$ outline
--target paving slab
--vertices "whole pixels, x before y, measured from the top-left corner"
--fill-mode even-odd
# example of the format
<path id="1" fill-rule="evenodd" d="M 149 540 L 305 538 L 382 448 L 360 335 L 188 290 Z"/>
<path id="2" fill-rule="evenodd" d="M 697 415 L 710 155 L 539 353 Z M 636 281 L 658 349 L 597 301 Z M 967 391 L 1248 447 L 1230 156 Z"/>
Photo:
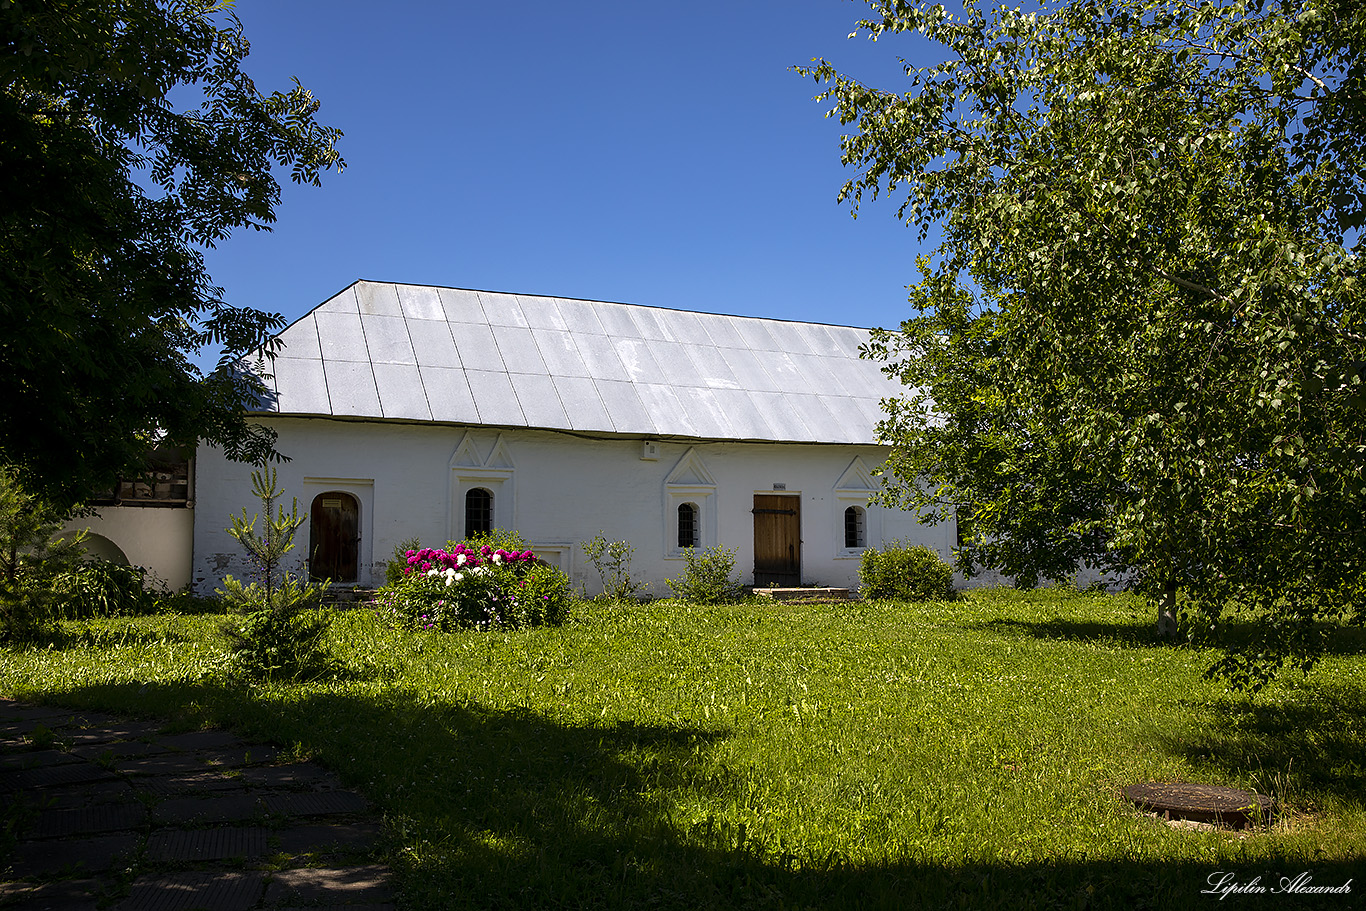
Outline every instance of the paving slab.
<path id="1" fill-rule="evenodd" d="M 361 813 L 369 808 L 368 802 L 357 793 L 345 791 L 312 793 L 306 792 L 273 794 L 262 797 L 262 802 L 270 812 L 289 815 L 310 816 Z"/>
<path id="2" fill-rule="evenodd" d="M 211 872 L 190 871 L 178 873 L 141 877 L 134 882 L 127 898 L 114 906 L 119 911 L 240 911 L 248 911 L 258 903 L 265 880 L 265 874 L 257 871 L 225 871 Z"/>
<path id="3" fill-rule="evenodd" d="M 270 831 L 261 827 L 222 827 L 207 829 L 183 830 L 161 830 L 154 832 L 147 839 L 146 856 L 153 861 L 214 861 L 235 858 L 256 858 L 268 853 Z"/>
<path id="4" fill-rule="evenodd" d="M 152 818 L 158 823 L 164 824 L 185 825 L 197 823 L 215 823 L 247 820 L 263 815 L 265 811 L 258 797 L 252 794 L 243 793 L 217 797 L 191 797 L 166 799 L 155 805 Z"/>
<path id="5" fill-rule="evenodd" d="M 22 721 L 41 720 L 51 718 L 70 718 L 73 714 L 71 710 L 45 706 L 39 706 L 16 702 L 11 699 L 0 697 L 0 705 L 6 718 L 13 721 Z"/>
<path id="6" fill-rule="evenodd" d="M 91 739 L 75 743 L 69 751 L 72 755 L 88 760 L 97 761 L 163 754 L 170 751 L 161 745 L 140 740 L 124 740 L 120 739 L 98 740 Z"/>
<path id="7" fill-rule="evenodd" d="M 295 902 L 302 904 L 319 904 L 324 902 L 334 905 L 362 902 L 381 903 L 392 901 L 394 897 L 388 867 L 371 863 L 367 865 L 337 868 L 306 868 L 276 872 L 267 886 L 265 900 L 268 905 Z"/>
<path id="8" fill-rule="evenodd" d="M 0 757 L 0 770 L 9 771 L 51 767 L 57 765 L 79 763 L 82 759 L 62 750 L 42 749 L 23 752 Z"/>
<path id="9" fill-rule="evenodd" d="M 167 752 L 158 755 L 131 757 L 115 761 L 114 768 L 120 773 L 132 775 L 140 775 L 201 772 L 208 768 L 202 756 L 196 753 Z"/>
<path id="10" fill-rule="evenodd" d="M 50 838 L 137 829 L 147 822 L 147 810 L 140 804 L 116 805 L 42 811 L 24 834 L 34 838 Z"/>
<path id="11" fill-rule="evenodd" d="M 13 874 L 25 879 L 72 870 L 96 872 L 125 864 L 137 852 L 142 840 L 142 835 L 131 833 L 120 833 L 90 838 L 65 839 L 58 841 L 34 841 L 22 843 L 15 850 L 12 863 Z"/>
<path id="12" fill-rule="evenodd" d="M 242 741 L 234 734 L 219 730 L 204 730 L 193 732 L 159 737 L 158 742 L 172 749 L 190 751 L 215 749 L 225 747 L 236 747 L 242 745 Z"/>
<path id="13" fill-rule="evenodd" d="M 228 777 L 217 771 L 208 771 L 159 775 L 150 775 L 136 779 L 137 790 L 158 796 L 169 796 L 229 792 L 240 792 L 244 793 L 248 790 L 245 783 L 238 777 Z"/>
<path id="14" fill-rule="evenodd" d="M 0 884 L 0 901 L 6 911 L 96 911 L 98 904 L 97 897 L 102 887 L 101 881 L 92 879 L 78 879 L 31 885 L 23 883 L 12 883 Z"/>
<path id="15" fill-rule="evenodd" d="M 279 753 L 279 749 L 267 744 L 246 744 L 230 748 L 200 751 L 196 753 L 207 766 L 234 767 L 260 764 L 274 761 Z"/>
<path id="16" fill-rule="evenodd" d="M 164 726 L 158 723 L 122 720 L 108 725 L 64 730 L 62 736 L 74 744 L 115 742 L 120 741 L 136 741 L 155 738 Z"/>
<path id="17" fill-rule="evenodd" d="M 125 779 L 112 778 L 60 787 L 29 790 L 20 795 L 20 802 L 40 809 L 70 809 L 117 803 L 129 803 L 135 800 L 135 791 Z"/>
<path id="18" fill-rule="evenodd" d="M 296 826 L 272 832 L 281 852 L 292 855 L 308 853 L 326 853 L 340 851 L 370 851 L 377 845 L 380 834 L 380 825 L 373 823 L 351 823 L 330 825 Z"/>
<path id="19" fill-rule="evenodd" d="M 310 762 L 301 762 L 284 765 L 242 769 L 239 777 L 248 784 L 271 787 L 317 790 L 321 788 L 336 789 L 342 786 L 336 775 L 323 767 Z"/>
<path id="20" fill-rule="evenodd" d="M 10 791 L 20 791 L 38 788 L 52 788 L 96 782 L 117 780 L 117 776 L 108 770 L 92 763 L 79 762 L 71 765 L 58 765 L 0 772 L 0 793 Z"/>

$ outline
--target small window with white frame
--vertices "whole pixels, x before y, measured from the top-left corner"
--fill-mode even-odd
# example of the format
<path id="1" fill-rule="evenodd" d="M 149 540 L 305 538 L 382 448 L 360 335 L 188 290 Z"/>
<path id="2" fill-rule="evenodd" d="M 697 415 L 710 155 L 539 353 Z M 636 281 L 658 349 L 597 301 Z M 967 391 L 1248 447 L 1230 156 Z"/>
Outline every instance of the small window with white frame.
<path id="1" fill-rule="evenodd" d="M 851 505 L 844 510 L 844 546 L 847 551 L 866 547 L 867 543 L 866 532 L 866 510 L 858 505 Z"/>
<path id="2" fill-rule="evenodd" d="M 682 455 L 664 480 L 662 526 L 665 559 L 684 559 L 689 548 L 703 549 L 716 544 L 717 487 L 715 479 L 705 465 L 700 447 L 691 447 Z"/>
<path id="3" fill-rule="evenodd" d="M 678 528 L 677 537 L 677 545 L 678 549 L 695 548 L 700 544 L 700 509 L 697 504 L 689 502 L 679 504 L 677 511 Z"/>
<path id="4" fill-rule="evenodd" d="M 493 528 L 494 505 L 494 496 L 488 489 L 476 487 L 468 490 L 465 496 L 465 512 L 464 535 L 466 539 L 491 532 Z"/>

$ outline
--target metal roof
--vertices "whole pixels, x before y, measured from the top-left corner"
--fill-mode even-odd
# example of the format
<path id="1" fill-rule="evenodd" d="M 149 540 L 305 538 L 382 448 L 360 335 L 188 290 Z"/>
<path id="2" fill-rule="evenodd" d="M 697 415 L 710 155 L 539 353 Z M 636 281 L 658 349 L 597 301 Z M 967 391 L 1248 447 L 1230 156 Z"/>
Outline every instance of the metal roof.
<path id="1" fill-rule="evenodd" d="M 361 281 L 322 304 L 280 333 L 284 345 L 266 382 L 276 395 L 260 410 L 284 414 L 423 421 L 671 437 L 835 443 L 874 443 L 881 398 L 898 394 L 900 387 L 881 373 L 880 364 L 858 358 L 859 346 L 869 339 L 868 329 L 700 313 L 616 303 Z"/>

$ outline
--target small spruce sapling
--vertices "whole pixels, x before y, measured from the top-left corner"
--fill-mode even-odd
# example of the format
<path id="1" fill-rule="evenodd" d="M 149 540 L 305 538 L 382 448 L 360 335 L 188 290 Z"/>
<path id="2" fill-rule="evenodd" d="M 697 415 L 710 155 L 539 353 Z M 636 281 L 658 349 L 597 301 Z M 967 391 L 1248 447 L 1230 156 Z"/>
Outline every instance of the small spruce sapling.
<path id="1" fill-rule="evenodd" d="M 283 559 L 294 547 L 293 537 L 308 515 L 298 515 L 297 498 L 293 498 L 291 510 L 287 515 L 282 506 L 276 506 L 276 501 L 284 495 L 279 486 L 275 468 L 252 471 L 253 495 L 261 501 L 265 517 L 263 535 L 256 534 L 257 515 L 248 518 L 245 506 L 240 516 L 229 516 L 231 525 L 226 531 L 243 546 L 255 570 L 256 579 L 246 587 L 230 576 L 223 578 L 228 600 L 247 606 L 258 602 L 269 607 L 276 602 Z M 282 574 L 287 579 L 289 572 Z"/>
<path id="2" fill-rule="evenodd" d="M 274 468 L 252 472 L 253 493 L 262 502 L 265 518 L 262 536 L 255 531 L 259 515 L 248 518 L 244 507 L 241 516 L 230 516 L 229 534 L 241 543 L 255 569 L 257 580 L 247 585 L 227 574 L 219 591 L 231 605 L 247 613 L 241 621 L 226 624 L 223 629 L 232 656 L 230 666 L 247 677 L 261 678 L 317 676 L 329 666 L 322 642 L 330 621 L 326 615 L 309 609 L 318 606 L 329 582 L 311 583 L 281 569 L 285 556 L 294 548 L 293 536 L 308 516 L 298 514 L 296 498 L 288 514 L 275 502 L 283 496 Z"/>

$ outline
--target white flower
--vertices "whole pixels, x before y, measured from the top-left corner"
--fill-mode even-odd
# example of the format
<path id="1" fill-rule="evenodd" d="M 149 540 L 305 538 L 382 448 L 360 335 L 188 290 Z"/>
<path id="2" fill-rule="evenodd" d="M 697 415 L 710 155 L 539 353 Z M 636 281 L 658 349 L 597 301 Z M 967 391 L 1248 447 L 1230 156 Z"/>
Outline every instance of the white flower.
<path id="1" fill-rule="evenodd" d="M 467 561 L 466 555 L 462 553 L 457 555 L 456 559 L 457 565 L 463 566 Z"/>
<path id="2" fill-rule="evenodd" d="M 465 577 L 463 573 L 456 573 L 454 576 L 454 581 L 462 581 Z"/>
<path id="3" fill-rule="evenodd" d="M 436 576 L 440 574 L 440 571 L 434 568 L 427 571 L 426 576 Z"/>
<path id="4" fill-rule="evenodd" d="M 493 563 L 498 564 L 502 562 L 502 556 L 496 553 L 492 555 L 491 559 Z"/>

